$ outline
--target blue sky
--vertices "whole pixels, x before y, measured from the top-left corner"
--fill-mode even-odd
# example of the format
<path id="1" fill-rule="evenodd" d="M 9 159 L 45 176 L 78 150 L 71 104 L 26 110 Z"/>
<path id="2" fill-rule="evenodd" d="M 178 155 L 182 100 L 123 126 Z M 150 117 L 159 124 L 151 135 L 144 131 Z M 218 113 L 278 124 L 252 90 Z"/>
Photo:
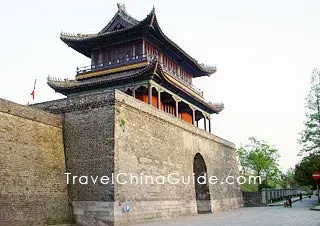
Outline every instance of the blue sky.
<path id="1" fill-rule="evenodd" d="M 128 12 L 138 19 L 143 19 L 155 5 L 158 20 L 163 31 L 175 42 L 193 57 L 206 64 L 217 65 L 218 72 L 209 78 L 198 78 L 193 82 L 204 91 L 206 100 L 214 102 L 225 102 L 225 109 L 218 115 L 214 115 L 212 122 L 213 133 L 234 142 L 237 146 L 251 135 L 266 140 L 278 148 L 281 155 L 280 164 L 285 169 L 296 164 L 299 147 L 297 143 L 298 134 L 303 127 L 304 113 L 304 100 L 307 94 L 312 68 L 320 66 L 320 31 L 319 27 L 320 15 L 320 1 L 271 0 L 267 1 L 257 0 L 198 1 L 140 0 L 132 1 L 124 0 Z M 13 1 L 2 2 L 0 10 L 0 23 L 2 31 L 0 37 L 0 63 L 1 69 L 0 98 L 25 104 L 29 101 L 34 79 L 37 77 L 36 102 L 62 98 L 46 85 L 47 76 L 74 79 L 76 67 L 88 65 L 90 60 L 69 48 L 58 38 L 61 31 L 79 33 L 94 33 L 100 31 L 108 22 L 117 10 L 116 1 L 85 1 L 81 0 L 57 1 Z"/>

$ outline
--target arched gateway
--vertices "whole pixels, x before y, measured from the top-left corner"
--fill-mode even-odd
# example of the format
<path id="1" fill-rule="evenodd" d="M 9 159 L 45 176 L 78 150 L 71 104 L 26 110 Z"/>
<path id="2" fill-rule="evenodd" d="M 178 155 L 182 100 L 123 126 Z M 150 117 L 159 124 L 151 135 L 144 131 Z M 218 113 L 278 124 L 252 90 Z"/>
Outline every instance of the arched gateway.
<path id="1" fill-rule="evenodd" d="M 210 213 L 211 211 L 211 202 L 209 188 L 207 172 L 207 170 L 205 162 L 201 154 L 197 153 L 194 158 L 193 167 L 193 169 L 195 177 L 195 191 L 196 195 L 197 211 L 199 213 Z"/>

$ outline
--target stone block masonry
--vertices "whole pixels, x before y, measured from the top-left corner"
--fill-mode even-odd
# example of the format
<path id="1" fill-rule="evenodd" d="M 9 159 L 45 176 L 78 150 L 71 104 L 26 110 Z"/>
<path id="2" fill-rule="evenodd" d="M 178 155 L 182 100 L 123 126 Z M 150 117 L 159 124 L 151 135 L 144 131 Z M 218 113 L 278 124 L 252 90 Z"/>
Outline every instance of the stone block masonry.
<path id="1" fill-rule="evenodd" d="M 62 115 L 64 128 L 64 137 L 67 172 L 77 176 L 88 176 L 99 177 L 106 176 L 110 177 L 114 170 L 114 127 L 115 123 L 114 114 L 114 92 L 103 92 L 98 95 L 91 94 L 76 96 L 60 100 L 42 103 L 33 106 L 50 112 Z M 81 225 L 112 225 L 114 221 L 113 207 L 114 197 L 114 187 L 111 183 L 106 185 L 99 183 L 95 184 L 91 183 L 84 185 L 79 183 L 70 183 L 69 190 L 69 194 L 73 209 L 74 217 L 77 223 Z"/>
<path id="2" fill-rule="evenodd" d="M 229 175 L 238 176 L 234 144 L 180 120 L 147 104 L 116 90 L 111 90 L 72 96 L 65 99 L 40 104 L 33 106 L 53 113 L 61 114 L 63 118 L 67 171 L 75 175 L 101 176 L 115 174 L 125 174 L 158 176 L 173 173 L 186 177 L 193 176 L 195 156 L 199 155 L 203 158 L 208 176 L 215 176 L 221 180 L 225 179 Z M 70 186 L 70 198 L 72 203 L 74 217 L 79 224 L 86 225 L 128 225 L 148 221 L 164 219 L 185 215 L 197 214 L 200 206 L 196 199 L 195 185 L 191 183 L 187 184 L 132 184 L 82 185 L 78 183 Z M 238 184 L 230 185 L 220 183 L 209 185 L 208 194 L 211 199 L 203 201 L 205 207 L 209 206 L 211 212 L 222 211 L 242 206 L 242 195 Z M 130 211 L 124 211 L 125 206 L 130 207 Z"/>
<path id="3" fill-rule="evenodd" d="M 262 200 L 262 196 L 261 192 L 247 192 L 243 191 L 242 193 L 243 193 L 244 206 L 249 207 L 256 207 L 261 206 L 263 205 Z"/>
<path id="4" fill-rule="evenodd" d="M 140 173 L 153 176 L 175 173 L 186 178 L 193 175 L 194 171 L 193 166 L 195 157 L 197 153 L 201 154 L 206 164 L 208 176 L 215 176 L 221 180 L 230 175 L 237 176 L 238 174 L 235 156 L 235 148 L 234 144 L 180 120 L 145 103 L 137 100 L 121 92 L 115 91 L 115 119 L 116 123 L 115 130 L 115 174 L 123 173 L 140 175 Z M 142 222 L 157 219 L 166 219 L 183 215 L 192 215 L 197 213 L 195 185 L 191 183 L 187 184 L 180 183 L 175 185 L 171 184 L 147 185 L 115 184 L 115 191 L 115 221 L 120 225 L 125 225 L 134 222 Z M 226 210 L 242 206 L 242 195 L 239 186 L 222 184 L 209 185 L 211 212 Z M 124 214 L 122 210 L 124 205 L 131 205 L 132 211 Z"/>
<path id="5" fill-rule="evenodd" d="M 70 216 L 67 187 L 65 181 L 65 163 L 61 117 L 36 109 L 26 106 L 19 105 L 11 102 L 0 99 L 0 176 L 1 180 L 0 199 L 0 225 L 5 226 L 25 226 L 35 225 L 37 226 L 70 223 Z"/>

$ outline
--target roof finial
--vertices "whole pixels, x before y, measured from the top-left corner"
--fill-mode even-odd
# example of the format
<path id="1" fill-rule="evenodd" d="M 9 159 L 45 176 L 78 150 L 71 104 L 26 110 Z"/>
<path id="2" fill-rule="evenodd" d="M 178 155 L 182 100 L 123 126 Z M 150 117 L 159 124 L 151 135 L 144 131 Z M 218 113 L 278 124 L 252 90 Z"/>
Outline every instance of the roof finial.
<path id="1" fill-rule="evenodd" d="M 117 6 L 120 11 L 126 11 L 125 5 L 120 3 L 117 3 Z"/>

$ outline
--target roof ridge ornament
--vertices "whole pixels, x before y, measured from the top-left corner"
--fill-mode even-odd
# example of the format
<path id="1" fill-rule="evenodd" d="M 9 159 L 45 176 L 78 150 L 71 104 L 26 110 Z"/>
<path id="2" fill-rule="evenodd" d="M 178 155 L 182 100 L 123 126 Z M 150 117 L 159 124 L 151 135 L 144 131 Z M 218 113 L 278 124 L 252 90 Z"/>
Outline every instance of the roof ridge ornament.
<path id="1" fill-rule="evenodd" d="M 126 9 L 125 4 L 121 3 L 123 4 L 119 3 L 117 3 L 117 6 L 119 11 L 123 11 L 126 12 Z"/>
<path id="2" fill-rule="evenodd" d="M 221 112 L 224 108 L 224 104 L 222 102 L 214 103 L 213 103 L 209 101 L 209 103 L 208 103 L 217 113 Z"/>

